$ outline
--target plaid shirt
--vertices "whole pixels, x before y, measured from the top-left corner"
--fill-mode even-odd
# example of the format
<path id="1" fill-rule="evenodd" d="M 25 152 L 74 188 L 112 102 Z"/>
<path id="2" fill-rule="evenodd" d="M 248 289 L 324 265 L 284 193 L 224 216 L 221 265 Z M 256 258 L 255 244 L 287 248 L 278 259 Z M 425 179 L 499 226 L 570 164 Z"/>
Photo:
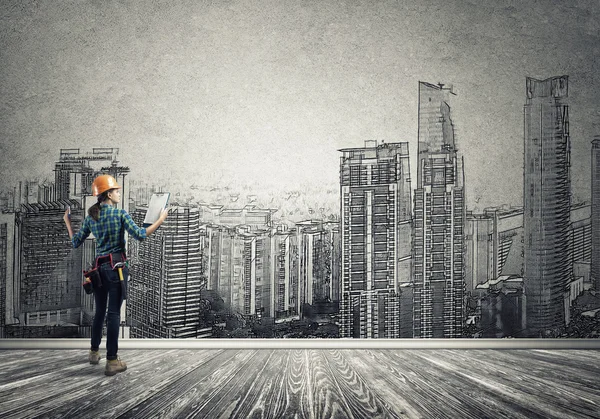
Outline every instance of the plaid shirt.
<path id="1" fill-rule="evenodd" d="M 125 230 L 134 238 L 141 241 L 147 237 L 145 228 L 141 228 L 137 226 L 131 217 L 125 210 L 114 207 L 110 205 L 102 205 L 98 222 L 88 215 L 84 220 L 80 229 L 72 238 L 72 243 L 74 248 L 79 247 L 92 232 L 96 239 L 96 256 L 104 256 L 113 253 L 125 253 Z"/>

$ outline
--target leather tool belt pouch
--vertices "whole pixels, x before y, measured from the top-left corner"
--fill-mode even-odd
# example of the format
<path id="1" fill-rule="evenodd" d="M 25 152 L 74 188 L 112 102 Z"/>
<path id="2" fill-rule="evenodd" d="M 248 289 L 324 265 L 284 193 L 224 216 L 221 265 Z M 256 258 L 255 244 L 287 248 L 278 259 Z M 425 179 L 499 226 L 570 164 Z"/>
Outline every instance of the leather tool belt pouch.
<path id="1" fill-rule="evenodd" d="M 113 253 L 109 255 L 110 259 L 111 267 L 113 271 L 117 271 L 119 276 L 121 286 L 122 294 L 122 299 L 127 299 L 127 285 L 126 281 L 124 277 L 123 270 L 126 266 L 126 257 L 124 253 Z"/>
<path id="2" fill-rule="evenodd" d="M 98 269 L 95 267 L 87 271 L 83 271 L 84 278 L 83 287 L 87 294 L 92 294 L 93 290 L 101 287 L 102 283 L 100 275 Z"/>

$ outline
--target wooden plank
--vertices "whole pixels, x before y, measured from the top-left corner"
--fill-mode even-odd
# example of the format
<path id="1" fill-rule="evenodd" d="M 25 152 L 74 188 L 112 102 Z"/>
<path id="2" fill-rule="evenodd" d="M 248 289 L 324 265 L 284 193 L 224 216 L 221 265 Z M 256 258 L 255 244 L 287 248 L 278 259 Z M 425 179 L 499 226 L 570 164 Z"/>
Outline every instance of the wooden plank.
<path id="1" fill-rule="evenodd" d="M 90 410 L 98 413 L 97 418 L 110 418 L 118 416 L 134 408 L 149 398 L 160 395 L 163 390 L 207 362 L 219 355 L 223 351 L 195 350 L 170 350 L 168 351 L 145 351 L 151 353 L 157 352 L 163 355 L 157 359 L 150 360 L 147 356 L 130 357 L 131 368 L 127 371 L 108 378 L 117 378 L 117 382 L 111 383 L 110 387 L 114 391 L 103 392 L 101 397 L 94 399 Z M 114 390 L 114 385 L 118 386 L 118 392 Z"/>
<path id="2" fill-rule="evenodd" d="M 196 372 L 192 378 L 198 379 L 196 384 L 189 389 L 197 395 L 192 399 L 189 392 L 184 393 L 183 397 L 194 402 L 178 407 L 177 417 L 228 417 L 240 402 L 248 391 L 254 376 L 258 374 L 269 358 L 269 351 L 243 350 L 237 350 L 234 359 L 227 359 L 208 375 L 203 372 Z M 196 375 L 200 373 L 204 376 L 202 377 Z"/>
<path id="3" fill-rule="evenodd" d="M 318 356 L 319 350 L 304 350 L 305 361 L 304 376 L 306 383 L 306 387 L 308 391 L 311 417 L 352 418 L 354 417 L 351 409 L 335 380 L 330 374 L 330 370 L 326 362 L 322 357 Z"/>
<path id="4" fill-rule="evenodd" d="M 50 373 L 40 375 L 33 383 L 22 383 L 28 387 L 20 389 L 28 395 L 27 401 L 11 408 L 10 412 L 18 411 L 25 416 L 36 416 L 51 412 L 54 417 L 68 417 L 93 411 L 95 417 L 112 417 L 156 393 L 164 386 L 177 379 L 198 364 L 219 353 L 214 351 L 195 351 L 196 357 L 183 356 L 184 362 L 178 362 L 172 355 L 181 351 L 173 350 L 169 351 L 139 351 L 125 354 L 129 356 L 128 371 L 109 378 L 104 375 L 104 361 L 97 365 L 80 362 L 80 351 L 61 351 L 65 355 L 60 355 L 59 360 L 66 359 L 67 368 L 64 363 L 54 361 L 55 370 Z M 78 362 L 69 363 L 74 357 Z"/>
<path id="5" fill-rule="evenodd" d="M 269 357 L 264 362 L 260 370 L 251 379 L 247 384 L 247 388 L 244 395 L 226 417 L 255 418 L 281 417 L 281 416 L 288 406 L 286 402 L 276 390 L 282 387 L 284 375 L 283 372 L 289 360 L 290 355 L 282 351 L 272 350 L 268 350 Z"/>
<path id="6" fill-rule="evenodd" d="M 339 355 L 345 358 L 346 362 L 351 365 L 356 374 L 362 377 L 362 380 L 368 384 L 370 389 L 375 392 L 384 402 L 389 409 L 397 416 L 403 418 L 415 418 L 422 417 L 422 410 L 415 406 L 414 402 L 411 397 L 407 394 L 408 387 L 406 373 L 388 364 L 377 361 L 374 363 L 375 359 L 368 351 L 360 350 L 340 350 Z"/>
<path id="7" fill-rule="evenodd" d="M 312 390 L 309 386 L 309 373 L 307 370 L 307 350 L 277 350 L 277 354 L 285 358 L 284 366 L 280 372 L 281 376 L 279 389 L 275 389 L 273 400 L 277 405 L 272 411 L 275 417 L 295 417 L 299 419 L 307 419 L 313 417 L 313 409 Z"/>
<path id="8" fill-rule="evenodd" d="M 324 359 L 329 369 L 328 374 L 334 378 L 339 391 L 343 395 L 349 409 L 352 413 L 353 417 L 360 418 L 384 418 L 389 417 L 396 418 L 401 417 L 393 412 L 385 401 L 380 398 L 375 389 L 369 386 L 368 382 L 372 377 L 372 373 L 366 374 L 362 374 L 358 373 L 353 364 L 349 362 L 344 354 L 348 354 L 347 350 L 338 351 L 332 350 L 327 351 L 319 351 L 318 355 Z"/>
<path id="9" fill-rule="evenodd" d="M 227 409 L 226 405 L 232 404 L 229 400 L 234 399 L 243 393 L 243 385 L 238 380 L 247 378 L 245 370 L 257 361 L 256 356 L 263 356 L 267 354 L 249 350 L 242 350 L 238 351 L 228 351 L 221 357 L 213 359 L 210 363 L 203 365 L 165 389 L 159 394 L 149 399 L 123 415 L 123 417 L 146 417 L 150 415 L 161 417 L 183 417 L 194 416 L 200 413 L 217 417 L 221 414 L 220 409 Z"/>
<path id="10" fill-rule="evenodd" d="M 112 377 L 104 376 L 104 359 L 98 366 L 88 365 L 87 351 L 67 350 L 0 351 L 0 414 L 3 418 L 50 417 L 292 417 L 300 418 L 329 417 L 349 418 L 378 417 L 426 418 L 430 417 L 575 418 L 600 417 L 600 386 L 598 382 L 600 351 L 536 350 L 316 350 L 312 349 L 292 350 L 192 350 L 126 350 L 121 352 L 129 367 L 127 371 Z"/>
<path id="11" fill-rule="evenodd" d="M 415 356 L 422 359 L 424 364 L 428 364 L 440 369 L 455 380 L 459 376 L 470 381 L 481 389 L 485 388 L 497 393 L 496 398 L 505 398 L 509 401 L 519 406 L 525 406 L 537 416 L 549 418 L 563 418 L 567 416 L 575 418 L 584 418 L 589 417 L 589 413 L 596 410 L 591 409 L 588 402 L 576 396 L 571 398 L 560 390 L 566 388 L 557 380 L 537 377 L 535 373 L 530 372 L 536 368 L 535 363 L 524 360 L 513 353 L 511 360 L 499 361 L 490 356 L 489 350 L 486 357 L 476 356 L 471 357 L 471 364 L 461 363 L 456 356 L 449 357 L 444 355 L 441 351 L 419 351 Z M 505 373 L 493 374 L 494 371 L 498 371 L 500 365 Z M 501 354 L 491 352 L 497 356 Z M 510 354 L 504 352 L 505 357 Z M 451 352 L 445 352 L 447 356 Z"/>
<path id="12" fill-rule="evenodd" d="M 353 364 L 361 363 L 360 369 L 365 375 L 372 371 L 368 380 L 375 378 L 382 383 L 377 386 L 372 386 L 379 390 L 383 385 L 390 387 L 402 397 L 401 411 L 406 411 L 410 417 L 415 417 L 415 410 L 418 417 L 457 417 L 466 418 L 491 417 L 517 417 L 512 414 L 500 413 L 494 407 L 466 395 L 461 390 L 461 383 L 454 381 L 446 374 L 438 369 L 432 368 L 430 364 L 421 362 L 415 355 L 415 351 L 379 350 L 369 350 L 365 351 L 357 351 L 348 356 Z"/>

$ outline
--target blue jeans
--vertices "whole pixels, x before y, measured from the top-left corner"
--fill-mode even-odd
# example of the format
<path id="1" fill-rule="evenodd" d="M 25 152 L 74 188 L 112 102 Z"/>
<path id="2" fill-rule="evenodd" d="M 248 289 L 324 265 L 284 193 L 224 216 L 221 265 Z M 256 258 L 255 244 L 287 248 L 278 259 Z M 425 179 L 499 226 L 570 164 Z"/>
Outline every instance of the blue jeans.
<path id="1" fill-rule="evenodd" d="M 99 270 L 102 282 L 102 288 L 94 289 L 95 307 L 95 313 L 92 327 L 91 348 L 94 351 L 98 351 L 101 342 L 105 315 L 106 315 L 107 330 L 106 345 L 107 350 L 106 359 L 111 360 L 117 359 L 118 343 L 118 338 L 120 323 L 120 312 L 123 299 L 122 290 L 118 270 L 113 271 L 109 262 L 100 265 Z M 123 271 L 124 281 L 127 281 L 128 273 L 128 268 L 124 266 Z M 106 313 L 107 309 L 108 302 L 108 313 Z"/>

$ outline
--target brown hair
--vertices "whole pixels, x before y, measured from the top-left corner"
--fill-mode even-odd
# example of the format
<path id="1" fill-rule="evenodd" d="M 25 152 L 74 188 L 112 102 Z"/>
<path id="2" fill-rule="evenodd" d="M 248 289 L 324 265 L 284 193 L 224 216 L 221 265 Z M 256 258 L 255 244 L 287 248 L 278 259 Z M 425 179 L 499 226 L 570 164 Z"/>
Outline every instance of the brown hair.
<path id="1" fill-rule="evenodd" d="M 108 198 L 108 194 L 115 189 L 110 189 L 98 195 L 98 198 L 97 202 L 88 209 L 88 215 L 94 219 L 96 221 L 100 220 L 99 219 L 101 207 L 101 203 L 107 200 Z"/>

